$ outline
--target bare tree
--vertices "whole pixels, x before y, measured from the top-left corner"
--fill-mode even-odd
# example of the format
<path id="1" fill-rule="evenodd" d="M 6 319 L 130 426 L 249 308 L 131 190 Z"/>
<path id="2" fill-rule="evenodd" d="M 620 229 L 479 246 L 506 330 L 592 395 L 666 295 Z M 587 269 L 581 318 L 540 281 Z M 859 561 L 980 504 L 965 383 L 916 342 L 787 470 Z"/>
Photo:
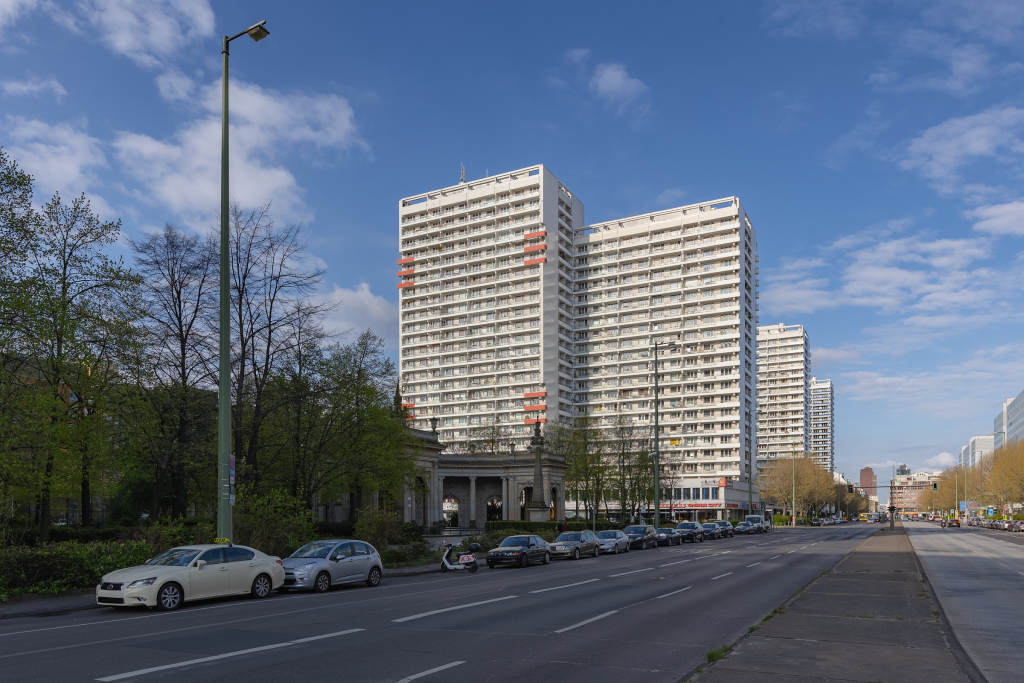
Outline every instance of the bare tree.
<path id="1" fill-rule="evenodd" d="M 171 516 L 183 515 L 185 482 L 190 466 L 198 463 L 206 451 L 213 407 L 210 368 L 216 341 L 208 322 L 217 302 L 217 256 L 210 242 L 166 224 L 162 230 L 151 234 L 141 241 L 131 240 L 138 272 L 142 276 L 143 326 L 147 350 L 146 374 L 137 378 L 137 385 L 144 396 L 152 419 L 139 421 L 139 427 L 146 431 L 147 455 L 152 462 L 154 477 L 150 505 L 150 517 L 158 517 L 160 498 L 169 480 L 173 492 Z"/>

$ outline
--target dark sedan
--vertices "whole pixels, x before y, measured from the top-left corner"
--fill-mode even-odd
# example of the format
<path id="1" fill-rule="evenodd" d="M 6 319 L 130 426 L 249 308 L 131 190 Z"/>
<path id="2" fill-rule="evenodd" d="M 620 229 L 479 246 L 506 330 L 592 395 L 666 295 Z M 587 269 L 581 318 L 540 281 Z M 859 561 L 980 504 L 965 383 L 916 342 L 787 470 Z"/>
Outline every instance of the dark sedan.
<path id="1" fill-rule="evenodd" d="M 629 539 L 629 547 L 644 549 L 657 547 L 658 542 L 656 532 L 654 527 L 650 525 L 636 525 L 625 527 L 624 532 Z"/>
<path id="2" fill-rule="evenodd" d="M 487 552 L 486 562 L 489 568 L 493 568 L 497 565 L 504 564 L 522 567 L 526 567 L 532 562 L 540 562 L 548 565 L 551 555 L 550 550 L 546 542 L 538 536 L 510 536 L 503 540 L 500 545 Z"/>
<path id="3" fill-rule="evenodd" d="M 746 521 L 737 523 L 733 529 L 733 533 L 739 535 L 747 535 L 751 534 L 755 532 L 752 526 L 748 523 Z"/>
<path id="4" fill-rule="evenodd" d="M 698 542 L 703 542 L 703 528 L 699 523 L 690 521 L 685 521 L 677 524 L 676 530 L 680 534 L 682 541 Z"/>
<path id="5" fill-rule="evenodd" d="M 657 541 L 658 545 L 682 545 L 682 536 L 673 528 L 657 528 L 656 533 Z"/>
<path id="6" fill-rule="evenodd" d="M 722 532 L 719 526 L 712 522 L 707 522 L 703 524 L 703 531 L 704 537 L 713 540 L 722 539 Z"/>
<path id="7" fill-rule="evenodd" d="M 720 531 L 722 532 L 722 537 L 730 537 L 734 536 L 734 530 L 732 524 L 728 521 L 722 520 L 718 520 L 713 523 L 720 527 Z"/>
<path id="8" fill-rule="evenodd" d="M 570 558 L 577 560 L 584 555 L 597 557 L 599 553 L 599 543 L 596 535 L 590 531 L 582 531 L 580 532 L 567 532 L 560 534 L 550 546 L 552 558 Z"/>

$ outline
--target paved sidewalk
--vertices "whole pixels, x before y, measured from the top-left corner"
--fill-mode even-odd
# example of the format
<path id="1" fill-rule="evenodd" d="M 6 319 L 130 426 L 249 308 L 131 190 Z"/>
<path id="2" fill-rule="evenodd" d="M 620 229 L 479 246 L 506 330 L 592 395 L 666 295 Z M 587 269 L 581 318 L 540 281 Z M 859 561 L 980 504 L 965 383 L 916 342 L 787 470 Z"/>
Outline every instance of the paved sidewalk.
<path id="1" fill-rule="evenodd" d="M 825 573 L 787 603 L 759 629 L 741 640 L 725 657 L 690 679 L 700 683 L 808 683 L 812 681 L 853 681 L 897 683 L 966 683 L 970 681 L 953 655 L 937 608 L 933 605 L 905 531 L 901 528 L 880 530 L 839 563 L 833 571 Z"/>

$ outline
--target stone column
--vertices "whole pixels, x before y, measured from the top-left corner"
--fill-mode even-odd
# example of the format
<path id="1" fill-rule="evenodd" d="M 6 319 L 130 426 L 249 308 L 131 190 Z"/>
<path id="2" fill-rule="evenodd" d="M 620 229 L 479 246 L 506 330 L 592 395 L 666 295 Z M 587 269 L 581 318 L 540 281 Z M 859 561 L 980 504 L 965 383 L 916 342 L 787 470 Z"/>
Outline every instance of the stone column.
<path id="1" fill-rule="evenodd" d="M 437 515 L 437 522 L 444 522 L 443 510 L 444 498 L 444 481 L 445 477 L 442 475 L 438 475 L 438 482 Z"/>
<path id="2" fill-rule="evenodd" d="M 509 498 L 508 494 L 509 488 L 509 481 L 508 477 L 504 476 L 502 478 L 502 490 L 501 494 L 502 498 L 502 520 L 509 520 Z"/>
<path id="3" fill-rule="evenodd" d="M 477 521 L 477 508 L 476 485 L 476 477 L 474 476 L 469 477 L 470 485 L 469 516 L 469 521 L 471 525 Z"/>

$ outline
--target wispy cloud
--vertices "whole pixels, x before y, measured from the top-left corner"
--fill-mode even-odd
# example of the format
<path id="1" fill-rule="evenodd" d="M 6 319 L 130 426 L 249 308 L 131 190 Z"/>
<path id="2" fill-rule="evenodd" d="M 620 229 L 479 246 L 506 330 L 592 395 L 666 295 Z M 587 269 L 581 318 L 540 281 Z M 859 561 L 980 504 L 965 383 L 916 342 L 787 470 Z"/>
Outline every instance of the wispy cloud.
<path id="1" fill-rule="evenodd" d="M 660 206 L 667 206 L 679 203 L 686 195 L 686 191 L 680 188 L 668 188 L 661 192 L 655 199 L 655 203 Z"/>
<path id="2" fill-rule="evenodd" d="M 779 35 L 790 37 L 812 38 L 829 37 L 846 40 L 858 37 L 867 22 L 864 10 L 866 3 L 861 0 L 832 0 L 828 2 L 819 2 L 815 0 L 774 0 L 766 4 L 768 8 L 766 25 Z"/>
<path id="3" fill-rule="evenodd" d="M 995 235 L 1005 235 L 1024 236 L 1024 201 L 1019 200 L 1002 204 L 983 206 L 965 213 L 968 218 L 977 220 L 973 226 L 975 230 Z"/>
<path id="4" fill-rule="evenodd" d="M 327 327 L 338 333 L 352 332 L 356 334 L 371 328 L 375 333 L 384 338 L 388 349 L 395 351 L 398 347 L 399 313 L 397 303 L 389 301 L 380 295 L 373 293 L 367 283 L 361 283 L 355 288 L 344 288 L 337 285 L 325 298 L 336 306 L 326 321 Z"/>
<path id="5" fill-rule="evenodd" d="M 58 102 L 67 94 L 66 90 L 56 78 L 52 75 L 45 79 L 34 77 L 23 80 L 11 80 L 0 82 L 0 87 L 7 96 L 38 96 L 47 93 L 51 93 Z"/>
<path id="6" fill-rule="evenodd" d="M 597 65 L 588 87 L 591 93 L 609 110 L 619 117 L 628 117 L 636 122 L 646 117 L 651 107 L 647 98 L 650 88 L 642 81 L 629 75 L 624 65 L 616 63 L 603 63 Z"/>
<path id="7" fill-rule="evenodd" d="M 878 145 L 878 137 L 891 125 L 891 121 L 884 119 L 881 113 L 881 105 L 877 100 L 869 105 L 861 119 L 852 129 L 845 133 L 827 148 L 824 154 L 824 162 L 827 167 L 836 170 L 841 170 L 846 164 L 851 156 L 855 153 L 865 154 L 869 156 L 878 156 L 880 152 Z"/>

